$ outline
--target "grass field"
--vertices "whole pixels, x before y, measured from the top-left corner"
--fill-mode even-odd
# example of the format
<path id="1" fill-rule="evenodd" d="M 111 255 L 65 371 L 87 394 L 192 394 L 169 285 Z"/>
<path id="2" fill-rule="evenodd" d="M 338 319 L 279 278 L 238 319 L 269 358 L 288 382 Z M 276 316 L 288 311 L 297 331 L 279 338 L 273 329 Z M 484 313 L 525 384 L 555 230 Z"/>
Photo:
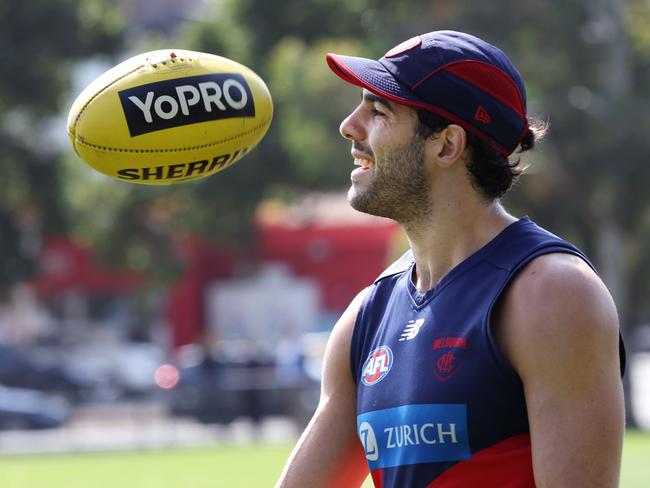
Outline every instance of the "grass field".
<path id="1" fill-rule="evenodd" d="M 258 445 L 243 447 L 216 447 L 212 448 L 133 452 L 20 456 L 0 456 L 0 487 L 5 488 L 161 488 L 243 488 L 272 487 L 290 451 L 291 446 L 273 446 Z M 621 483 L 622 488 L 650 488 L 650 434 L 631 432 L 626 436 Z"/>
<path id="2" fill-rule="evenodd" d="M 646 488 L 650 487 L 650 433 L 632 432 L 628 432 L 625 439 L 621 478 L 621 488 Z"/>

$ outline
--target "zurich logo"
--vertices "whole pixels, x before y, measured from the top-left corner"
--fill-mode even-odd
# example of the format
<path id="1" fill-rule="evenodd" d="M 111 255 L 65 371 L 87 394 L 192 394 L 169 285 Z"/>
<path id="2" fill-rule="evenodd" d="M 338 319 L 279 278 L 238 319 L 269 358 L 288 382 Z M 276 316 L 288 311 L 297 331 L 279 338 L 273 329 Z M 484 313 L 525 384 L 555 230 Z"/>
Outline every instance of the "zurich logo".
<path id="1" fill-rule="evenodd" d="M 365 454 L 368 461 L 374 461 L 378 460 L 379 456 L 379 450 L 377 440 L 373 429 L 370 423 L 366 422 L 362 422 L 359 426 L 358 430 L 360 439 L 364 448 Z"/>
<path id="2" fill-rule="evenodd" d="M 467 460 L 471 458 L 467 418 L 467 406 L 463 404 L 409 404 L 390 408 L 364 412 L 357 416 L 357 433 L 363 447 L 370 471 L 385 468 L 414 464 Z"/>
<path id="3" fill-rule="evenodd" d="M 381 381 L 389 372 L 393 364 L 393 352 L 388 346 L 383 345 L 370 352 L 362 368 L 362 383 L 367 386 L 371 386 Z"/>

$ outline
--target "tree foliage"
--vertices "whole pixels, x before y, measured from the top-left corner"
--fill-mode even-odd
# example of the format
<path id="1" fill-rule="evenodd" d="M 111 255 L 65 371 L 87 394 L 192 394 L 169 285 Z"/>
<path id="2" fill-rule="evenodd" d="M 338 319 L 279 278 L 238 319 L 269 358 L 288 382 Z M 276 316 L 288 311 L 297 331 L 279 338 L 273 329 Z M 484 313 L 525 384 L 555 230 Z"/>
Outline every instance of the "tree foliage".
<path id="1" fill-rule="evenodd" d="M 647 257 L 649 250 L 643 237 L 648 231 L 647 224 L 650 206 L 644 190 L 650 178 L 650 169 L 645 161 L 650 151 L 650 142 L 646 135 L 650 126 L 647 77 L 650 73 L 647 61 L 649 51 L 646 29 L 641 27 L 642 18 L 648 20 L 649 4 L 640 0 L 624 4 L 615 0 L 561 2 L 557 1 L 538 2 L 530 0 L 504 7 L 504 11 L 517 12 L 509 25 L 488 23 L 480 9 L 468 10 L 466 24 L 481 35 L 498 40 L 517 62 L 527 82 L 533 113 L 550 121 L 549 137 L 542 144 L 542 168 L 525 180 L 509 201 L 534 213 L 538 220 L 578 243 L 588 251 L 616 298 L 624 325 L 647 319 L 649 309 L 644 298 L 649 293 Z"/>
<path id="2" fill-rule="evenodd" d="M 646 0 L 619 1 L 501 0 L 477 3 L 408 1 L 325 0 L 308 2 L 291 1 L 280 4 L 256 0 L 222 3 L 249 40 L 248 62 L 253 63 L 268 80 L 276 98 L 277 112 L 273 137 L 287 162 L 285 181 L 309 187 L 314 181 L 328 187 L 346 184 L 345 157 L 338 149 L 343 146 L 336 131 L 337 122 L 351 106 L 347 89 L 324 68 L 323 56 L 331 39 L 346 39 L 347 46 L 331 44 L 334 51 L 378 57 L 394 44 L 413 35 L 435 29 L 454 29 L 472 32 L 502 47 L 514 60 L 526 80 L 531 114 L 551 123 L 549 135 L 536 152 L 530 174 L 508 199 L 509 206 L 527 210 L 539 221 L 581 245 L 591 255 L 618 299 L 624 322 L 643 320 L 650 312 L 643 297 L 650 293 L 647 240 L 650 210 L 645 193 L 650 171 L 645 159 L 650 150 L 650 139 L 645 136 L 650 128 L 648 87 L 650 43 L 646 27 L 650 14 L 650 5 Z M 210 21 L 193 27 L 200 32 Z"/>
<path id="3" fill-rule="evenodd" d="M 0 79 L 0 136 L 3 141 L 3 150 L 0 154 L 0 167 L 3 177 L 0 181 L 0 216 L 3 244 L 0 248 L 0 290 L 28 276 L 31 270 L 37 246 L 25 243 L 33 241 L 28 235 L 59 233 L 66 230 L 68 223 L 61 196 L 60 155 L 47 136 L 49 120 L 66 109 L 61 105 L 69 88 L 75 61 L 104 52 L 112 52 L 120 48 L 122 23 L 119 14 L 110 1 L 100 0 L 32 0 L 28 2 L 1 2 L 0 7 L 0 45 L 4 46 L 0 53 L 0 64 L 3 68 L 3 75 Z"/>
<path id="4" fill-rule="evenodd" d="M 650 254 L 645 243 L 650 232 L 650 210 L 645 193 L 650 174 L 646 156 L 650 150 L 649 128 L 650 40 L 646 27 L 650 16 L 648 0 L 500 0 L 466 3 L 443 0 L 286 0 L 211 0 L 170 39 L 146 39 L 146 49 L 172 45 L 224 55 L 250 66 L 267 81 L 275 102 L 275 119 L 267 136 L 254 151 L 232 168 L 200 182 L 163 188 L 140 187 L 102 179 L 72 159 L 66 167 L 65 205 L 45 209 L 60 216 L 46 219 L 62 229 L 69 214 L 75 232 L 117 258 L 141 268 L 167 269 L 172 276 L 177 266 L 170 257 L 173 233 L 191 232 L 248 246 L 252 242 L 251 223 L 257 203 L 268 196 L 287 197 L 310 190 L 345 189 L 351 167 L 349 145 L 337 134 L 340 121 L 357 102 L 359 91 L 340 82 L 326 67 L 323 56 L 329 51 L 377 58 L 395 44 L 414 35 L 436 29 L 455 29 L 474 33 L 503 48 L 512 57 L 526 81 L 530 114 L 550 122 L 549 136 L 524 163 L 532 163 L 527 175 L 506 200 L 507 205 L 519 213 L 524 212 L 586 249 L 618 293 L 625 321 L 648 320 L 650 307 L 643 298 L 650 292 Z M 66 82 L 68 59 L 95 53 L 108 45 L 107 36 L 114 34 L 98 6 L 106 7 L 102 1 L 42 0 L 18 7 L 9 3 L 0 7 L 3 24 L 17 27 L 0 35 L 30 53 L 42 67 L 31 66 L 23 73 L 26 79 L 0 80 L 0 104 L 18 126 L 31 127 L 34 114 L 55 111 Z M 0 160 L 13 182 L 4 184 L 3 200 L 17 202 L 35 188 L 42 201 L 59 201 L 57 185 L 37 184 L 39 174 L 57 182 L 58 170 L 43 171 L 44 166 L 56 168 L 56 155 L 40 154 L 22 142 L 15 128 L 9 139 L 18 149 Z M 58 15 L 76 27 L 43 34 L 62 38 L 60 47 L 28 37 L 25 32 L 57 28 L 65 22 L 47 24 L 44 19 Z M 20 150 L 33 155 L 26 170 Z M 18 67 L 21 59 L 18 55 L 7 65 Z M 80 48 L 70 38 L 85 40 Z M 43 72 L 47 72 L 48 84 L 42 84 Z M 66 18 L 52 9 L 68 12 Z M 140 51 L 133 44 L 128 51 Z"/>

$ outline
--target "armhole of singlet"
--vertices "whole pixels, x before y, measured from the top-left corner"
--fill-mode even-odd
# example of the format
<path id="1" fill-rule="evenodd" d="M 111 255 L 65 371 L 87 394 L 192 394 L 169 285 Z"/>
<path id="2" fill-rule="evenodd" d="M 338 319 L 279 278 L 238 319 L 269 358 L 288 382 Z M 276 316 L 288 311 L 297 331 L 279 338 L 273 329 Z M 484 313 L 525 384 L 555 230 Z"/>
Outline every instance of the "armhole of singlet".
<path id="1" fill-rule="evenodd" d="M 363 344 L 361 334 L 368 331 L 362 331 L 362 321 L 366 308 L 371 296 L 373 295 L 376 289 L 376 283 L 367 288 L 368 290 L 361 303 L 356 316 L 351 338 L 350 342 L 349 359 L 349 365 L 353 380 L 356 386 L 358 383 L 358 378 Z"/>
<path id="2" fill-rule="evenodd" d="M 486 334 L 491 354 L 500 371 L 502 372 L 505 379 L 511 383 L 521 384 L 521 380 L 518 374 L 504 355 L 497 343 L 492 330 L 492 317 L 494 308 L 505 291 L 520 271 L 533 260 L 540 256 L 553 253 L 560 253 L 571 254 L 581 258 L 593 269 L 593 266 L 586 256 L 578 250 L 574 248 L 556 243 L 546 244 L 534 250 L 517 264 L 511 271 L 494 298 L 483 320 L 483 333 Z"/>
<path id="3" fill-rule="evenodd" d="M 368 291 L 361 304 L 357 314 L 350 343 L 349 360 L 350 368 L 354 383 L 358 384 L 359 371 L 362 358 L 364 340 L 368 332 L 365 328 L 363 331 L 362 321 L 368 304 L 371 298 L 375 293 L 379 282 L 390 278 L 407 270 L 411 267 L 413 259 L 411 250 L 409 249 L 397 260 L 393 263 L 368 287 Z"/>

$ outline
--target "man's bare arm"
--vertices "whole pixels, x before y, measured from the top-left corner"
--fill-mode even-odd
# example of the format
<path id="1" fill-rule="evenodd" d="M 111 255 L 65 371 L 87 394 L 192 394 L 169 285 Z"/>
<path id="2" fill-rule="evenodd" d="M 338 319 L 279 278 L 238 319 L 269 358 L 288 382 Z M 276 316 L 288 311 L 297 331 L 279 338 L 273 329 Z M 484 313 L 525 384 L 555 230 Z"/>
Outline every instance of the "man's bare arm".
<path id="1" fill-rule="evenodd" d="M 336 324 L 328 341 L 324 359 L 320 402 L 314 415 L 293 451 L 275 488 L 357 487 L 362 484 L 368 473 L 364 452 L 356 433 L 356 389 L 349 366 L 350 342 L 357 314 L 366 291 L 355 298 Z"/>
<path id="2" fill-rule="evenodd" d="M 618 348 L 618 320 L 615 306 L 607 289 L 593 271 L 579 258 L 565 254 L 550 254 L 536 259 L 521 272 L 505 295 L 495 325 L 496 339 L 523 381 L 530 423 L 534 474 L 538 488 L 587 487 L 593 488 L 618 486 L 624 426 L 624 407 Z"/>

